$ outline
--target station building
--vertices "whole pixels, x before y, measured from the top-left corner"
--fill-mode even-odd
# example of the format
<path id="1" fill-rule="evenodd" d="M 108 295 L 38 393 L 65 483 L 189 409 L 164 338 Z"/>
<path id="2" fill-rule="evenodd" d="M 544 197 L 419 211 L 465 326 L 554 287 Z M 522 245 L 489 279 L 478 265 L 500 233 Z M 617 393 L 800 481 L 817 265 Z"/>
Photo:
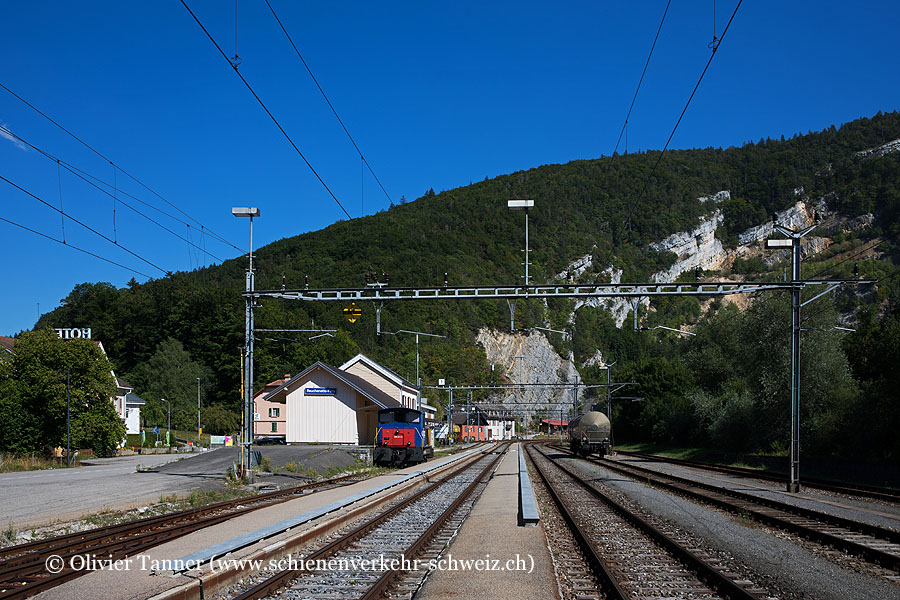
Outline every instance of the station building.
<path id="1" fill-rule="evenodd" d="M 377 430 L 377 412 L 384 408 L 406 407 L 416 408 L 416 389 L 409 381 L 360 353 L 340 367 L 317 362 L 299 374 L 269 384 L 257 397 L 256 410 L 261 418 L 255 429 L 257 437 L 279 436 L 277 429 L 282 418 L 284 426 L 284 438 L 287 443 L 328 443 L 358 445 L 370 445 L 374 443 Z"/>

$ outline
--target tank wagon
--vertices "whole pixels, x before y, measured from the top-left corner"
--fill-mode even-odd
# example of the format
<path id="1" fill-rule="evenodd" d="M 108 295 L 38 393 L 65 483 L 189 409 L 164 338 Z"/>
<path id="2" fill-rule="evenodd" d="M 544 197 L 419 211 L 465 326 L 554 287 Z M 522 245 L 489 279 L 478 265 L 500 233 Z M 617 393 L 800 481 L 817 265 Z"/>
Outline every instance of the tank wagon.
<path id="1" fill-rule="evenodd" d="M 610 421 L 604 413 L 596 411 L 592 411 L 580 415 L 569 423 L 570 449 L 574 452 L 585 456 L 594 453 L 604 456 L 609 452 L 610 446 L 609 436 L 611 428 Z"/>
<path id="2" fill-rule="evenodd" d="M 380 466 L 415 464 L 423 462 L 434 455 L 433 430 L 424 427 L 424 416 L 422 412 L 410 408 L 398 407 L 380 410 L 378 414 L 378 427 L 373 457 L 373 462 Z"/>

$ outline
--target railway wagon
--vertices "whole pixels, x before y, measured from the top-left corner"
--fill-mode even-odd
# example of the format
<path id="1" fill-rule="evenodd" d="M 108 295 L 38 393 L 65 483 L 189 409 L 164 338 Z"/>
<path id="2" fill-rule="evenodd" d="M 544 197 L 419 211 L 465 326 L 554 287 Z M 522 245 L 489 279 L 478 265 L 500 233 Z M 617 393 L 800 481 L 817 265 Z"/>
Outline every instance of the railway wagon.
<path id="1" fill-rule="evenodd" d="M 586 456 L 594 453 L 604 456 L 609 452 L 610 446 L 609 438 L 611 429 L 610 421 L 604 413 L 596 411 L 592 411 L 580 415 L 569 423 L 570 449 L 574 452 Z"/>
<path id="2" fill-rule="evenodd" d="M 424 427 L 424 414 L 418 410 L 402 407 L 381 409 L 378 414 L 378 429 L 376 435 L 376 443 L 373 455 L 373 463 L 382 466 L 416 464 L 421 463 L 434 456 L 434 449 L 433 430 Z"/>

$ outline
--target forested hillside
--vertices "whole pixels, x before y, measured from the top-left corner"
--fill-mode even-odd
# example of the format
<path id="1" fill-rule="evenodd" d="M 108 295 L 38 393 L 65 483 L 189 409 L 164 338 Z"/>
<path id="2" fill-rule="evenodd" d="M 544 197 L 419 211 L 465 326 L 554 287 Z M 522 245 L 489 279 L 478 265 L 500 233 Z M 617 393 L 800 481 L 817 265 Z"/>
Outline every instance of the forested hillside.
<path id="1" fill-rule="evenodd" d="M 819 301 L 810 318 L 831 342 L 804 346 L 825 349 L 806 373 L 826 370 L 824 396 L 804 408 L 814 411 L 815 449 L 826 453 L 837 448 L 828 441 L 849 432 L 847 422 L 864 433 L 874 414 L 882 415 L 879 428 L 898 423 L 896 404 L 879 397 L 889 390 L 896 400 L 896 370 L 884 367 L 900 357 L 897 346 L 897 246 L 900 235 L 900 152 L 857 154 L 900 137 L 900 114 L 894 112 L 787 139 L 766 139 L 737 148 L 672 151 L 663 156 L 649 152 L 538 167 L 423 197 L 382 212 L 269 244 L 256 252 L 257 289 L 300 288 L 308 275 L 310 288 L 363 286 L 366 272 L 388 273 L 391 286 L 439 285 L 447 272 L 451 285 L 517 283 L 523 271 L 524 217 L 505 208 L 507 199 L 533 198 L 536 206 L 530 213 L 532 276 L 536 282 L 549 281 L 578 257 L 592 253 L 594 267 L 579 275 L 581 281 L 597 281 L 605 267 L 623 269 L 622 281 L 640 281 L 673 263 L 674 255 L 650 251 L 648 245 L 678 231 L 691 231 L 714 207 L 697 199 L 727 189 L 732 196 L 719 206 L 725 219 L 717 234 L 726 246 L 737 245 L 737 234 L 805 197 L 825 199 L 829 209 L 849 218 L 873 212 L 875 225 L 860 231 L 829 231 L 830 250 L 806 261 L 803 276 L 850 277 L 857 262 L 864 276 L 882 279 L 876 290 L 860 295 L 853 290 Z M 645 382 L 645 405 L 621 407 L 620 436 L 661 440 L 725 441 L 749 449 L 777 447 L 781 432 L 777 406 L 760 422 L 760 398 L 773 395 L 787 376 L 782 364 L 752 345 L 768 343 L 761 322 L 784 324 L 771 314 L 785 314 L 781 299 L 774 295 L 745 312 L 691 299 L 656 300 L 644 323 L 696 327 L 697 337 L 686 341 L 674 335 L 642 335 L 616 326 L 602 309 L 581 308 L 570 323 L 573 304 L 565 301 L 519 303 L 517 326 L 548 325 L 572 331 L 568 341 L 553 340 L 557 350 L 582 362 L 597 352 L 619 359 L 620 375 Z M 201 378 L 208 421 L 225 427 L 238 402 L 240 348 L 243 343 L 244 256 L 210 267 L 120 289 L 101 282 L 78 285 L 60 306 L 40 319 L 35 327 L 90 326 L 117 368 L 150 402 L 146 416 L 158 419 L 152 400 L 165 389 L 187 423 L 196 399 L 196 377 Z M 375 336 L 375 307 L 364 303 L 362 319 L 351 325 L 343 318 L 339 304 L 266 300 L 257 312 L 257 328 L 335 328 L 339 335 L 310 341 L 303 335 L 277 334 L 262 336 L 257 346 L 256 387 L 286 373 L 297 373 L 316 359 L 338 364 L 361 350 L 412 380 L 415 368 L 415 345 L 411 336 Z M 448 338 L 421 344 L 423 380 L 430 384 L 441 376 L 458 383 L 490 382 L 490 368 L 474 337 L 478 327 L 509 328 L 506 303 L 499 301 L 401 302 L 385 305 L 381 328 L 429 331 Z M 825 330 L 842 314 L 862 313 L 860 330 L 848 335 Z M 768 274 L 762 262 L 734 264 L 742 276 L 764 278 L 783 273 L 780 265 Z M 766 435 L 743 441 L 731 432 L 759 423 L 768 427 Z M 874 239 L 877 251 L 855 256 L 857 247 Z M 898 456 L 897 442 L 886 442 L 885 452 Z M 598 378 L 595 368 L 583 368 L 584 379 Z M 702 274 L 709 278 L 731 276 L 725 272 Z"/>

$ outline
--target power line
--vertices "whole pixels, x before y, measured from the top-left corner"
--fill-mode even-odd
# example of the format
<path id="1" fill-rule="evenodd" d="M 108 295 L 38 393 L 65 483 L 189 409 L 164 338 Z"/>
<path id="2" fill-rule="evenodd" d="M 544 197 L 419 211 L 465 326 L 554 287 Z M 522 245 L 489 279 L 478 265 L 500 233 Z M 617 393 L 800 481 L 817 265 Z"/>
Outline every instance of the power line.
<path id="1" fill-rule="evenodd" d="M 1 179 L 17 189 L 40 202 L 50 208 L 99 236 L 105 240 L 130 254 L 167 275 L 171 275 L 171 272 L 162 268 L 120 244 L 117 243 L 98 231 L 59 209 L 25 189 L 11 181 L 2 175 L 0 175 Z"/>
<path id="2" fill-rule="evenodd" d="M 183 215 L 198 225 L 202 224 L 148 186 L 110 159 L 46 114 L 0 82 L 0 86 L 6 91 L 19 100 L 77 141 L 86 147 L 98 156 L 120 171 L 139 185 Z M 242 250 L 240 248 L 207 228 L 206 228 L 210 235 L 222 243 L 228 245 L 237 250 Z"/>
<path id="3" fill-rule="evenodd" d="M 274 10 L 269 0 L 265 0 L 267 5 L 302 63 L 319 90 L 329 107 L 340 124 L 365 165 L 376 181 L 389 201 L 392 206 L 393 204 L 392 199 L 384 187 L 368 162 L 363 155 L 360 149 L 314 75 L 278 16 Z"/>
<path id="4" fill-rule="evenodd" d="M 121 264 L 71 244 L 30 228 L 0 216 L 0 220 L 45 238 L 86 254 L 127 270 L 147 278 L 151 280 L 151 276 Z"/>
<path id="5" fill-rule="evenodd" d="M 717 43 L 711 48 L 712 52 L 692 92 L 668 138 L 653 167 L 646 177 L 644 186 L 638 198 L 642 199 L 649 185 L 650 179 L 653 174 L 660 163 L 675 133 L 700 85 L 726 34 L 743 0 L 739 0 L 732 14 Z M 639 203 L 635 202 L 625 223 L 629 223 L 634 213 L 634 207 Z"/>
<path id="6" fill-rule="evenodd" d="M 202 249 L 191 241 L 181 236 L 167 227 L 117 197 L 88 179 L 92 179 L 109 187 L 115 192 L 122 193 L 151 208 L 175 220 L 184 223 L 190 229 L 189 224 L 131 195 L 118 190 L 115 184 L 112 185 L 71 165 L 65 161 L 37 147 L 0 125 L 0 131 L 27 145 L 50 160 L 65 168 L 70 172 L 101 192 L 114 199 L 113 220 L 114 237 L 116 233 L 115 205 L 120 203 L 162 229 L 208 255 L 218 260 L 222 259 Z M 112 241 L 117 244 L 117 236 Z"/>
<path id="7" fill-rule="evenodd" d="M 348 218 L 353 219 L 350 215 L 315 169 L 303 154 L 291 138 L 240 72 L 227 56 L 219 45 L 189 7 L 184 0 L 180 1 L 208 37 L 225 60 L 226 60 L 266 113 L 275 124 L 298 154 Z"/>
<path id="8" fill-rule="evenodd" d="M 624 133 L 626 132 L 626 128 L 649 64 L 667 14 L 671 1 L 672 0 L 668 0 L 664 13 L 660 21 L 658 29 L 646 61 L 630 106 L 627 113 L 615 147 L 608 163 L 607 172 L 608 173 Z M 626 139 L 626 150 L 627 148 L 627 137 Z"/>

